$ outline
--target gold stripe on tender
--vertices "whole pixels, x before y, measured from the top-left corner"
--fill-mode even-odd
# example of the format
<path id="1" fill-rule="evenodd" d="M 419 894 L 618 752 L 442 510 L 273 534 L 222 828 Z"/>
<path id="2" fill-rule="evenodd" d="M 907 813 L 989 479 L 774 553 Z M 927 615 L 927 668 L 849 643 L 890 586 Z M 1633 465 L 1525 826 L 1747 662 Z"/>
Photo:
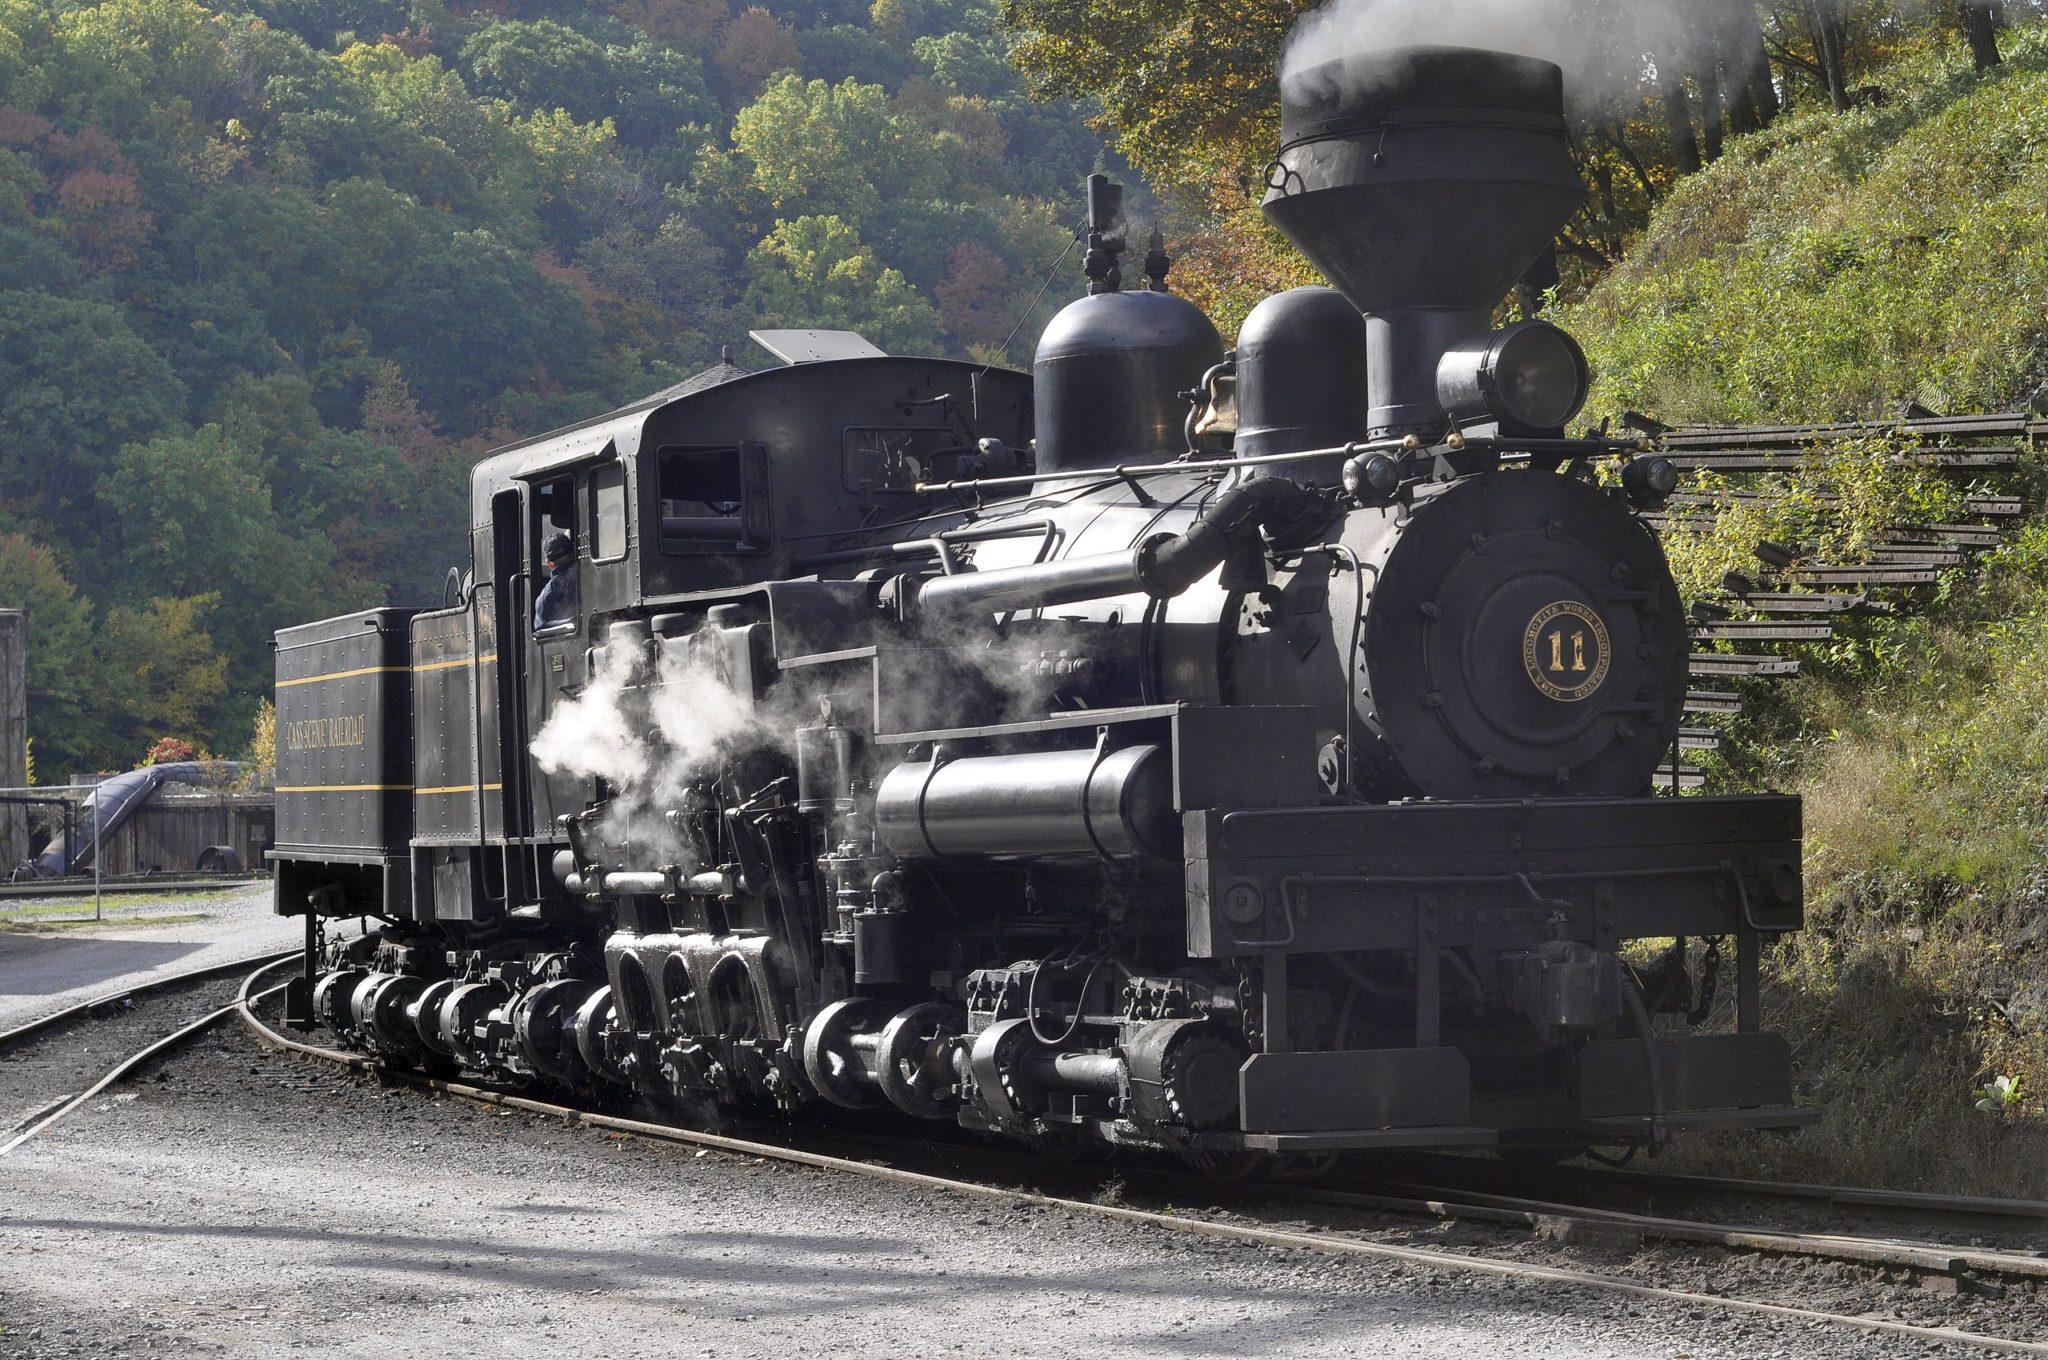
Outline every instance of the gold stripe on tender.
<path id="1" fill-rule="evenodd" d="M 467 666 L 471 664 L 471 658 L 463 657 L 433 662 L 415 664 L 410 668 L 414 673 Z M 492 652 L 475 659 L 477 664 L 495 663 L 497 659 L 496 654 Z"/>
<path id="2" fill-rule="evenodd" d="M 365 675 L 391 672 L 400 673 L 406 672 L 411 668 L 404 666 L 370 666 L 317 675 L 276 681 L 274 686 L 279 689 L 313 683 Z"/>
<path id="3" fill-rule="evenodd" d="M 273 793 L 314 793 L 337 792 L 398 791 L 414 791 L 410 785 L 385 784 L 334 784 L 330 785 L 296 786 L 275 786 Z"/>
<path id="4" fill-rule="evenodd" d="M 419 795 L 445 795 L 471 793 L 477 791 L 477 786 L 472 784 L 426 788 L 417 788 L 413 791 Z M 481 786 L 484 791 L 499 791 L 503 786 L 499 783 L 488 783 Z"/>

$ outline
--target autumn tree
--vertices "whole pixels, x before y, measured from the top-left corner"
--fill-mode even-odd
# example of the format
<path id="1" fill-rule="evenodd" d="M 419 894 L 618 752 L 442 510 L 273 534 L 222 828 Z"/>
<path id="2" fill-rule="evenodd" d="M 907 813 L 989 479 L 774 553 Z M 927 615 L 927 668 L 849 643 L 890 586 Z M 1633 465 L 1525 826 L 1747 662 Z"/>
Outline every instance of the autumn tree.
<path id="1" fill-rule="evenodd" d="M 97 695 L 102 730 L 101 761 L 134 759 L 158 738 L 177 735 L 207 746 L 214 730 L 211 715 L 228 691 L 228 659 L 215 649 L 206 624 L 221 603 L 218 594 L 211 592 L 193 597 L 157 597 L 137 606 L 118 606 L 110 610 L 95 642 L 95 666 L 102 685 Z M 248 710 L 253 717 L 255 699 L 252 695 Z"/>
<path id="2" fill-rule="evenodd" d="M 737 105 L 753 97 L 775 72 L 801 70 L 802 50 L 791 27 L 760 6 L 749 6 L 724 25 L 720 31 L 714 63 L 720 75 L 727 101 Z"/>
<path id="3" fill-rule="evenodd" d="M 685 52 L 703 51 L 709 47 L 714 36 L 730 17 L 730 9 L 725 0 L 608 0 L 606 7 L 610 13 L 663 45 Z"/>
<path id="4" fill-rule="evenodd" d="M 946 274 L 935 290 L 943 329 L 967 347 L 992 345 L 1002 340 L 1010 327 L 1004 306 L 1009 272 L 1001 256 L 973 242 L 963 242 L 948 253 Z"/>

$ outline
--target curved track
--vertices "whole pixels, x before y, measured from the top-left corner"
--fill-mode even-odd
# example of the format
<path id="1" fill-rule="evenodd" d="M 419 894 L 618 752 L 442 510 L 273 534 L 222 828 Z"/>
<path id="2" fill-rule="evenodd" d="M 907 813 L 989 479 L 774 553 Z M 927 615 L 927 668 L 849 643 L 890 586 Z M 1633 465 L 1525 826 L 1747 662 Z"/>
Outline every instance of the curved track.
<path id="1" fill-rule="evenodd" d="M 0 1157 L 4 1157 L 150 1061 L 176 1048 L 179 1044 L 230 1017 L 248 1004 L 250 988 L 255 978 L 302 957 L 296 950 L 272 956 L 245 979 L 237 1001 L 215 1010 L 159 1038 L 120 1061 L 83 1092 L 42 1113 L 0 1145 Z M 112 1002 L 239 970 L 258 960 L 245 959 L 154 980 L 147 984 L 85 1002 L 0 1034 L 0 1047 L 87 1013 Z M 282 983 L 262 995 L 283 990 Z"/>
<path id="2" fill-rule="evenodd" d="M 1707 1307 L 2010 1354 L 2048 1357 L 2048 1343 L 1858 1316 L 1851 1316 L 1751 1299 L 1642 1284 L 1616 1276 L 1484 1256 L 1366 1241 L 1325 1232 L 1303 1232 L 1129 1207 L 949 1177 L 797 1147 L 584 1110 L 473 1084 L 387 1068 L 364 1056 L 295 1040 L 271 1027 L 255 1014 L 252 974 L 235 1008 L 248 1030 L 265 1045 L 378 1075 L 379 1079 L 603 1130 L 849 1174 L 917 1188 L 1015 1204 L 1040 1205 L 1174 1232 L 1286 1249 L 1369 1257 L 1446 1270 L 1521 1278 L 1580 1287 L 1695 1308 Z M 1347 1192 L 1282 1188 L 1281 1195 L 1379 1211 L 1445 1213 L 1499 1222 L 1504 1214 L 1522 1222 L 1539 1211 L 1529 1206 L 1511 1209 L 1451 1201 L 1407 1201 Z M 1913 1244 L 1836 1239 L 1843 1250 L 1836 1258 L 1871 1264 L 1870 1251 L 1914 1248 Z M 1960 1253 L 1929 1247 L 1930 1256 L 1912 1256 L 1913 1269 L 1951 1271 L 1966 1268 Z M 1545 1207 L 1592 1222 L 1613 1220 L 1617 1216 L 1556 1205 Z M 1828 1255 L 1822 1235 L 1772 1234 L 1808 1244 L 1811 1254 Z M 1721 1243 L 1766 1251 L 1791 1251 L 1785 1242 Z M 1682 1226 L 1734 1237 L 1733 1230 L 1691 1223 Z"/>
<path id="3" fill-rule="evenodd" d="M 232 974 L 256 964 L 270 965 L 284 960 L 302 957 L 301 949 L 293 948 L 261 954 L 152 978 L 142 983 L 85 1000 L 17 1026 L 0 1032 L 0 1049 L 104 1007 L 135 999 L 184 984 Z"/>

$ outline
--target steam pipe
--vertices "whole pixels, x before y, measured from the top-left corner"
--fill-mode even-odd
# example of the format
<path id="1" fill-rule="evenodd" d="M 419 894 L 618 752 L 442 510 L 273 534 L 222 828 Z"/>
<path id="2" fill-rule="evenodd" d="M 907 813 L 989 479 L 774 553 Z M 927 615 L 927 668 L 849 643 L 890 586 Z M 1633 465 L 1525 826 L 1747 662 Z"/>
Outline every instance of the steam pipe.
<path id="1" fill-rule="evenodd" d="M 1232 469 L 1348 457 L 1364 452 L 1420 449 L 1421 440 L 1396 438 L 1354 442 L 1328 448 L 1258 456 L 1185 459 L 1165 464 L 1139 464 L 1044 471 L 1005 477 L 960 479 L 943 482 L 917 482 L 913 490 L 920 495 L 943 491 L 980 490 L 1002 487 L 1030 487 L 1043 483 L 1087 481 L 1109 483 L 1138 476 L 1208 473 Z"/>
<path id="2" fill-rule="evenodd" d="M 1135 551 L 1099 554 L 1015 567 L 958 573 L 929 581 L 919 590 L 918 603 L 923 611 L 992 612 L 1057 605 L 1116 596 L 1137 591 L 1143 545 Z"/>
<path id="3" fill-rule="evenodd" d="M 1220 495 L 1203 518 L 1180 535 L 1162 535 L 1143 541 L 1132 551 L 1098 554 L 1033 565 L 957 574 L 926 581 L 916 596 L 920 610 L 961 614 L 1045 607 L 1143 592 L 1161 600 L 1176 597 L 1221 565 L 1238 547 L 1252 540 L 1262 530 L 1277 527 L 1306 513 L 1315 502 L 1311 493 L 1293 480 L 1273 476 L 1238 485 Z"/>
<path id="4" fill-rule="evenodd" d="M 559 876 L 565 888 L 572 894 L 605 896 L 664 895 L 679 891 L 687 894 L 707 896 L 729 896 L 745 887 L 723 871 L 708 871 L 680 877 L 665 871 L 613 870 L 586 874 L 577 870 Z"/>
<path id="5" fill-rule="evenodd" d="M 916 483 L 918 495 L 946 491 L 982 491 L 1000 488 L 1029 488 L 1042 483 L 1110 482 L 1145 477 L 1200 473 L 1333 459 L 1345 460 L 1366 452 L 1412 453 L 1430 446 L 1430 441 L 1412 434 L 1401 437 L 1359 441 L 1327 448 L 1236 458 L 1192 459 L 1163 464 L 1149 464 L 1061 470 L 1013 476 Z M 1581 439 L 1525 438 L 1517 436 L 1462 439 L 1455 446 L 1510 455 L 1526 451 L 1558 452 L 1577 455 L 1641 453 L 1651 447 L 1648 438 L 1593 438 Z"/>

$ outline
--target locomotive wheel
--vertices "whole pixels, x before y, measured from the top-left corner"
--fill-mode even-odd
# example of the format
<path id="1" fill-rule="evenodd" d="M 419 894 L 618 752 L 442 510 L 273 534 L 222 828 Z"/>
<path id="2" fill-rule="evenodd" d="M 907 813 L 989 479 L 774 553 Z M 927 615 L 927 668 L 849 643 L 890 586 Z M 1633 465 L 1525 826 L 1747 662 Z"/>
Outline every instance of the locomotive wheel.
<path id="1" fill-rule="evenodd" d="M 426 1048 L 443 1059 L 453 1059 L 456 1053 L 445 1037 L 440 1026 L 442 1008 L 450 994 L 459 984 L 455 979 L 443 979 L 430 984 L 414 998 L 408 1010 L 416 1033 Z"/>
<path id="2" fill-rule="evenodd" d="M 1126 1048 L 1132 1098 L 1139 1122 L 1199 1130 L 1234 1127 L 1238 1108 L 1237 1073 L 1244 1060 L 1241 1047 L 1228 1032 L 1208 1020 L 1176 1019 L 1147 1024 Z"/>
<path id="3" fill-rule="evenodd" d="M 427 1055 L 413 1024 L 408 1020 L 408 1008 L 426 988 L 423 978 L 401 974 L 384 974 L 362 987 L 359 993 L 363 1019 L 381 1054 L 389 1059 L 411 1065 Z"/>
<path id="4" fill-rule="evenodd" d="M 568 1032 L 570 1019 L 592 991 L 593 984 L 583 979 L 559 979 L 523 991 L 510 1008 L 510 1018 L 518 1051 L 535 1070 L 567 1085 L 577 1085 L 589 1076 Z"/>
<path id="5" fill-rule="evenodd" d="M 314 991 L 315 1016 L 337 1035 L 346 1035 L 353 1027 L 353 1017 L 349 1008 L 354 990 L 368 974 L 360 969 L 344 969 L 326 973 L 319 978 Z"/>
<path id="6" fill-rule="evenodd" d="M 492 1065 L 478 1046 L 474 1030 L 504 999 L 504 993 L 497 985 L 486 983 L 466 983 L 453 988 L 443 1003 L 439 1018 L 439 1028 L 452 1056 L 464 1066 L 487 1071 Z"/>
<path id="7" fill-rule="evenodd" d="M 854 1047 L 854 1036 L 872 1034 L 885 1022 L 886 1006 L 872 999 L 856 997 L 837 1001 L 820 1012 L 806 1028 L 803 1043 L 803 1064 L 806 1077 L 816 1093 L 832 1103 L 850 1109 L 869 1109 L 883 1102 L 882 1092 L 866 1078 L 866 1069 Z"/>
<path id="8" fill-rule="evenodd" d="M 1249 1151 L 1231 1151 L 1227 1152 L 1202 1152 L 1185 1154 L 1185 1161 L 1206 1179 L 1225 1184 L 1245 1182 L 1259 1177 L 1268 1169 L 1260 1155 Z"/>
<path id="9" fill-rule="evenodd" d="M 610 1060 L 604 1049 L 604 1036 L 616 1014 L 611 987 L 604 986 L 596 989 L 581 1004 L 567 1022 L 567 1029 L 573 1040 L 577 1052 L 590 1072 L 607 1081 L 624 1083 L 625 1077 Z"/>
<path id="10" fill-rule="evenodd" d="M 896 1107 L 918 1117 L 936 1119 L 948 1118 L 959 1104 L 957 1075 L 953 1065 L 953 1040 L 965 1031 L 965 1017 L 954 1007 L 930 1001 L 896 1014 L 883 1029 L 876 1050 L 875 1081 L 886 1098 Z"/>
<path id="11" fill-rule="evenodd" d="M 977 1034 L 968 1061 L 975 1084 L 977 1104 L 985 1116 L 1000 1126 L 1028 1125 L 1034 1121 L 1045 1100 L 1044 1093 L 1026 1070 L 1026 1057 L 1041 1047 L 1031 1030 L 1031 1021 L 1022 1018 L 1000 1021 Z"/>

